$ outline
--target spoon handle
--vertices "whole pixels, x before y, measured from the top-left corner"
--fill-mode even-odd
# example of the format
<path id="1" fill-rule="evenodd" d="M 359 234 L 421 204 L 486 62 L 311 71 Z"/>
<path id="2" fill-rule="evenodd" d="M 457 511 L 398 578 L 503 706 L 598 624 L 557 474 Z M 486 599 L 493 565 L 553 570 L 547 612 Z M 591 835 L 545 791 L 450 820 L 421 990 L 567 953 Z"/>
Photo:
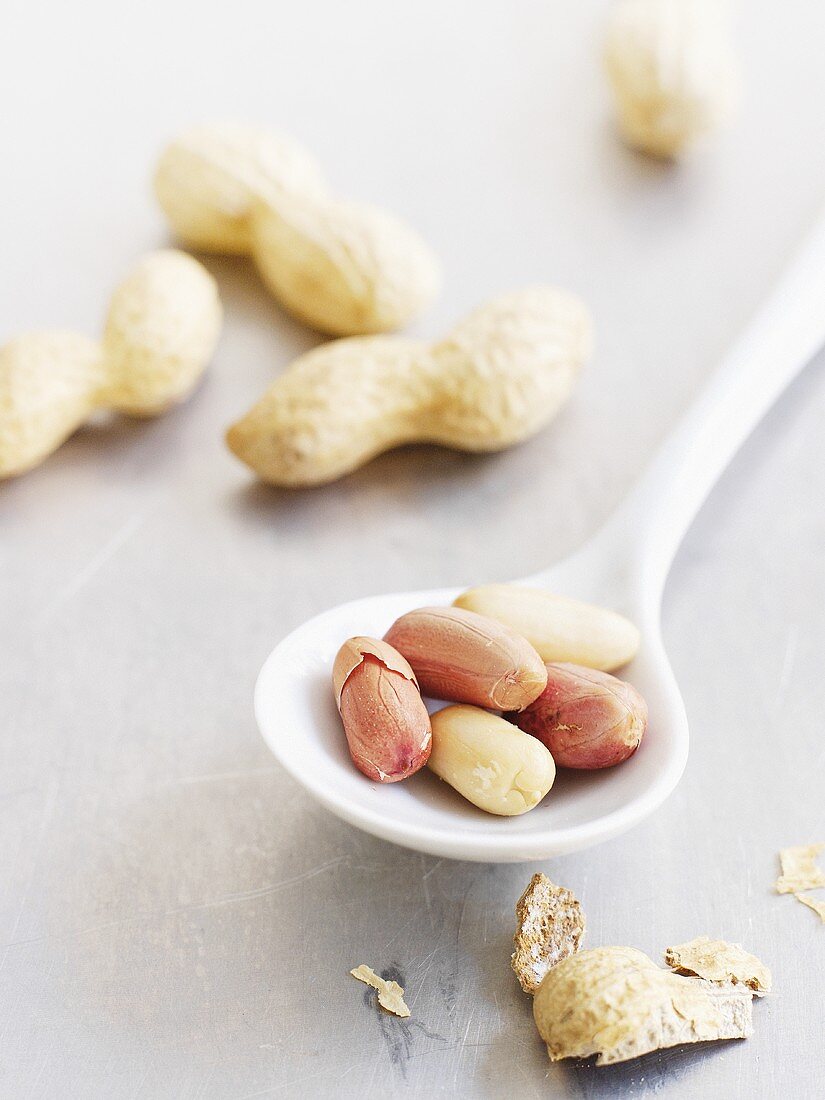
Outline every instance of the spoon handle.
<path id="1" fill-rule="evenodd" d="M 602 534 L 607 538 L 621 535 L 625 548 L 630 548 L 634 566 L 641 567 L 644 588 L 659 592 L 681 541 L 694 516 L 734 454 L 789 383 L 825 342 L 825 215 L 821 216 L 757 313 L 726 355 L 713 378 L 677 425 L 623 504 L 612 516 Z"/>

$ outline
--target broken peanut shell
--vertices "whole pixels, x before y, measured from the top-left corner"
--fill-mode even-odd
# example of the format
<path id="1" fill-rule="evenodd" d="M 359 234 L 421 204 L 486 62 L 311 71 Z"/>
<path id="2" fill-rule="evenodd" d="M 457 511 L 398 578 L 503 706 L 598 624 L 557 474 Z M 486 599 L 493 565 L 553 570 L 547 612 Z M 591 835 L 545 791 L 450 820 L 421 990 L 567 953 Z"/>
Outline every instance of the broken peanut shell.
<path id="1" fill-rule="evenodd" d="M 825 873 L 817 863 L 817 856 L 825 848 L 825 844 L 817 843 L 806 846 L 798 846 L 782 849 L 779 854 L 782 873 L 776 883 L 775 888 L 778 893 L 792 893 L 797 894 L 802 891 L 825 886 Z"/>
<path id="2" fill-rule="evenodd" d="M 385 980 L 366 964 L 361 964 L 350 971 L 351 976 L 375 989 L 377 993 L 377 998 L 381 1007 L 401 1018 L 406 1018 L 411 1015 L 410 1011 L 403 998 L 404 990 L 395 980 Z"/>
<path id="3" fill-rule="evenodd" d="M 571 955 L 549 971 L 533 1000 L 534 1018 L 551 1060 L 598 1055 L 597 1066 L 625 1061 L 653 1051 L 688 1043 L 748 1037 L 752 1032 L 752 997 L 749 989 L 715 985 L 698 978 L 684 977 L 658 967 L 643 952 L 627 947 L 598 947 Z"/>
<path id="4" fill-rule="evenodd" d="M 536 873 L 516 904 L 517 923 L 511 965 L 524 991 L 534 995 L 549 970 L 565 958 L 579 950 L 585 932 L 585 920 L 581 905 L 570 890 L 556 885 L 544 874 Z"/>
<path id="5" fill-rule="evenodd" d="M 758 958 L 743 949 L 741 945 L 720 940 L 713 940 L 706 936 L 700 936 L 691 941 L 666 949 L 665 960 L 668 966 L 678 973 L 699 977 L 716 984 L 745 985 L 758 997 L 771 990 L 772 982 L 770 971 Z"/>

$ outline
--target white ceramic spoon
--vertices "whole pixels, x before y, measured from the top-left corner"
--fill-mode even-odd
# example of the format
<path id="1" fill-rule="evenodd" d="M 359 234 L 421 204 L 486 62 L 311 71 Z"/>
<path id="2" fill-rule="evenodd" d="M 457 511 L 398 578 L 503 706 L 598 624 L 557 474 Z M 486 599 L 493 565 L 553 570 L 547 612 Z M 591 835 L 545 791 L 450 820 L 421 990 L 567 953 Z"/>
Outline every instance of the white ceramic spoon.
<path id="1" fill-rule="evenodd" d="M 640 750 L 624 765 L 598 772 L 560 772 L 552 791 L 537 808 L 520 817 L 502 818 L 479 811 L 426 769 L 405 782 L 383 785 L 369 781 L 351 764 L 330 683 L 333 658 L 344 639 L 359 634 L 381 637 L 399 615 L 415 607 L 450 603 L 461 590 L 452 588 L 370 597 L 342 605 L 313 618 L 286 637 L 267 659 L 256 685 L 255 706 L 258 724 L 271 751 L 292 776 L 333 813 L 365 831 L 416 850 L 453 858 L 499 862 L 541 859 L 592 845 L 623 832 L 655 810 L 675 787 L 683 771 L 688 753 L 688 727 L 683 702 L 660 636 L 660 608 L 663 588 L 672 559 L 689 524 L 727 463 L 778 395 L 825 341 L 825 223 L 823 219 L 785 273 L 778 287 L 725 359 L 720 370 L 663 447 L 633 492 L 597 536 L 569 559 L 521 582 L 613 608 L 630 617 L 641 629 L 642 645 L 637 657 L 621 674 L 640 690 L 649 704 L 650 725 Z M 467 586 L 490 579 L 472 576 Z"/>

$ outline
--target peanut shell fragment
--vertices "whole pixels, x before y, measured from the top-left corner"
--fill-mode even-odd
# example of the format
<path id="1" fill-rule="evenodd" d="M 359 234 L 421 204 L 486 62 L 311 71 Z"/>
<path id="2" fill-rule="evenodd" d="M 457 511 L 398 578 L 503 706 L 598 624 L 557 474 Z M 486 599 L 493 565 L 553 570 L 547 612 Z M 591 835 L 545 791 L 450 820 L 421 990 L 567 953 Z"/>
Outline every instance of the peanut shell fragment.
<path id="1" fill-rule="evenodd" d="M 536 873 L 516 904 L 517 923 L 511 965 L 523 990 L 530 994 L 535 994 L 548 971 L 566 957 L 578 951 L 585 932 L 585 919 L 581 906 L 571 891 L 556 885 L 544 874 Z"/>
<path id="2" fill-rule="evenodd" d="M 410 1011 L 403 998 L 404 990 L 396 981 L 387 981 L 379 976 L 367 964 L 361 964 L 349 973 L 358 980 L 373 987 L 377 991 L 379 1004 L 388 1011 L 402 1018 L 406 1018 L 411 1015 Z"/>
<path id="3" fill-rule="evenodd" d="M 817 899 L 802 893 L 796 893 L 794 897 L 815 912 L 820 918 L 823 923 L 825 923 L 825 900 Z"/>
<path id="4" fill-rule="evenodd" d="M 643 952 L 627 947 L 599 947 L 572 954 L 548 972 L 533 1000 L 534 1018 L 552 1061 L 570 1057 L 585 1058 L 597 1053 L 597 1066 L 625 1061 L 653 1051 L 688 1043 L 748 1037 L 752 1032 L 752 997 L 750 991 L 716 985 L 698 978 L 684 977 L 657 967 Z"/>
<path id="5" fill-rule="evenodd" d="M 790 893 L 798 894 L 799 892 L 825 886 L 825 872 L 816 864 L 816 857 L 825 847 L 822 842 L 813 845 L 784 848 L 779 854 L 782 872 L 775 885 L 776 891 L 781 894 Z"/>
<path id="6" fill-rule="evenodd" d="M 771 973 L 762 962 L 739 945 L 702 936 L 689 942 L 666 949 L 665 960 L 668 966 L 678 973 L 699 977 L 719 985 L 745 985 L 759 996 L 771 990 L 772 982 Z"/>

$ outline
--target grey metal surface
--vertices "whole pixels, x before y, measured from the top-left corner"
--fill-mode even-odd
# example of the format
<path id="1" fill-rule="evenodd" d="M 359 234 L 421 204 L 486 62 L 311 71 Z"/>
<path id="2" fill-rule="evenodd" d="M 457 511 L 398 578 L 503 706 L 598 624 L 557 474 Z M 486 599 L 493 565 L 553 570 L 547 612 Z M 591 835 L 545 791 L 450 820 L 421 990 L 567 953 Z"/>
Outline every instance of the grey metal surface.
<path id="1" fill-rule="evenodd" d="M 738 128 L 682 170 L 646 164 L 614 143 L 594 54 L 603 4 L 530 3 L 234 5 L 211 24 L 194 4 L 143 5 L 130 26 L 112 5 L 54 8 L 47 31 L 34 7 L 10 13 L 11 50 L 0 72 L 4 164 L 0 188 L 0 340 L 29 327 L 96 327 L 109 289 L 137 253 L 166 239 L 145 185 L 152 156 L 166 135 L 193 118 L 228 114 L 266 119 L 304 137 L 348 193 L 382 201 L 416 222 L 445 256 L 446 292 L 416 331 L 435 336 L 475 303 L 507 287 L 550 279 L 582 292 L 595 310 L 600 346 L 569 407 L 540 439 L 498 458 L 475 458 L 427 448 L 394 453 L 329 489 L 295 495 L 257 487 L 221 445 L 221 431 L 314 336 L 279 314 L 242 261 L 211 261 L 227 306 L 226 333 L 209 379 L 187 407 L 152 423 L 100 423 L 79 433 L 41 469 L 0 489 L 0 1095 L 16 1097 L 499 1096 L 821 1096 L 825 930 L 809 910 L 772 892 L 778 847 L 823 838 L 825 385 L 822 358 L 809 368 L 744 449 L 691 530 L 668 585 L 664 629 L 692 722 L 692 754 L 684 781 L 660 813 L 622 839 L 541 867 L 583 898 L 590 944 L 633 943 L 657 957 L 666 945 L 704 933 L 741 941 L 774 968 L 777 994 L 756 1005 L 752 1040 L 660 1054 L 616 1069 L 549 1067 L 508 964 L 514 902 L 535 866 L 485 866 L 437 860 L 374 841 L 331 818 L 280 772 L 255 733 L 251 688 L 262 659 L 285 632 L 327 604 L 376 591 L 520 576 L 554 561 L 591 532 L 621 496 L 760 297 L 825 191 L 825 150 L 820 135 L 825 17 L 819 4 L 795 0 L 781 6 L 751 5 L 740 32 L 749 90 Z M 381 1016 L 347 970 L 361 961 L 398 972 L 414 1014 L 408 1023 Z"/>

